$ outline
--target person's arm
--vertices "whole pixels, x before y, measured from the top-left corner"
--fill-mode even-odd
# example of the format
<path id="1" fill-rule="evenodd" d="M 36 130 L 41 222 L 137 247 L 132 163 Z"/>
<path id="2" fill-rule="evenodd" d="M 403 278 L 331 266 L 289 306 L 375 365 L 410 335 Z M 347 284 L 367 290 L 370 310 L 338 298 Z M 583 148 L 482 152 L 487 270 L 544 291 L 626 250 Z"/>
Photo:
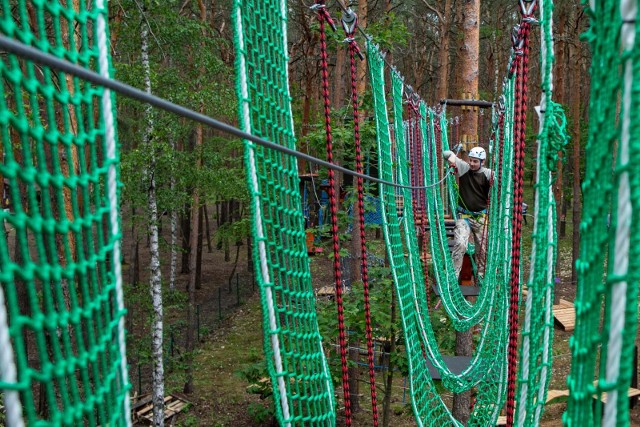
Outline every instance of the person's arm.
<path id="1" fill-rule="evenodd" d="M 460 159 L 451 151 L 446 150 L 443 153 L 443 158 L 448 161 L 451 166 L 456 168 L 456 175 L 459 177 L 467 173 L 470 168 L 469 164 L 464 161 Z"/>

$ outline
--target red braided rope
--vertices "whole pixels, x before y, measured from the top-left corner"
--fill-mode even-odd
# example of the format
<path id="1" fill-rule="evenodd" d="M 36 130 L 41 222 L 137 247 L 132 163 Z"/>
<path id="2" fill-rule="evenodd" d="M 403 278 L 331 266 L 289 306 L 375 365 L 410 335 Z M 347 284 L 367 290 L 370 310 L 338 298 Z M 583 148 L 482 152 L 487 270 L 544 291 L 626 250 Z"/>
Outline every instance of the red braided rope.
<path id="1" fill-rule="evenodd" d="M 364 294 L 365 316 L 367 349 L 371 397 L 372 401 L 373 423 L 375 427 L 378 427 L 378 418 L 377 401 L 375 377 L 375 366 L 370 304 L 366 238 L 364 208 L 364 189 L 363 178 L 358 175 L 357 180 L 358 214 L 359 220 L 359 230 L 361 242 L 361 275 Z M 359 123 L 359 107 L 357 85 L 357 73 L 355 56 L 360 51 L 354 38 L 354 32 L 346 32 L 347 39 L 349 44 L 351 76 L 351 95 L 353 112 L 356 172 L 363 173 L 363 168 L 361 150 L 361 143 Z M 357 19 L 353 26 L 354 30 L 357 25 Z"/>
<path id="2" fill-rule="evenodd" d="M 522 45 L 522 53 L 517 65 L 515 100 L 515 124 L 514 137 L 515 143 L 514 152 L 515 156 L 514 167 L 514 210 L 512 222 L 513 232 L 512 260 L 511 265 L 511 294 L 509 318 L 508 374 L 507 411 L 507 426 L 513 426 L 515 407 L 515 394 L 517 370 L 517 348 L 518 316 L 520 284 L 520 269 L 522 218 L 524 155 L 526 123 L 527 93 L 528 63 L 530 22 L 524 19 L 520 29 Z M 523 13 L 523 18 L 527 18 Z"/>
<path id="3" fill-rule="evenodd" d="M 334 262 L 333 261 L 337 309 L 338 315 L 339 343 L 341 359 L 343 389 L 345 409 L 345 426 L 351 426 L 351 409 L 347 355 L 347 346 L 345 329 L 340 260 L 340 248 L 337 212 L 337 203 L 335 191 L 335 175 L 333 169 L 329 169 L 328 173 L 331 222 Z M 330 110 L 327 51 L 325 22 L 329 22 L 333 27 L 333 22 L 326 9 L 323 0 L 316 1 L 320 31 L 320 44 L 322 87 L 324 106 L 326 141 L 327 161 L 333 164 L 333 155 Z"/>

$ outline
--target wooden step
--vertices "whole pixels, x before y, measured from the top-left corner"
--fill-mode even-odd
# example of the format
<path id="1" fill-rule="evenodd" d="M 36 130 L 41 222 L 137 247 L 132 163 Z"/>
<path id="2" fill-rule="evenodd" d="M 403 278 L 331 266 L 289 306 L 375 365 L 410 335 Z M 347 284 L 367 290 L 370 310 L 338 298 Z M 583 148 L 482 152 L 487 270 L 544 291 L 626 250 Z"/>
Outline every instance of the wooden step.
<path id="1" fill-rule="evenodd" d="M 560 298 L 559 304 L 553 306 L 554 323 L 564 331 L 573 331 L 575 327 L 575 308 L 572 302 Z"/>

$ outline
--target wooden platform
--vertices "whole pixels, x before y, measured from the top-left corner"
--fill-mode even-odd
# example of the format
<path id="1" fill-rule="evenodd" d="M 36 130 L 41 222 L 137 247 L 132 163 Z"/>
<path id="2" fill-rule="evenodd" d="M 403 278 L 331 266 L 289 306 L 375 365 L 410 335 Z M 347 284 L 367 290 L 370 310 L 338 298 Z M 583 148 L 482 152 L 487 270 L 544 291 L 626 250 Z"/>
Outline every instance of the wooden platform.
<path id="1" fill-rule="evenodd" d="M 316 293 L 316 297 L 332 298 L 335 297 L 335 287 L 333 286 L 324 286 L 320 288 L 319 288 Z"/>
<path id="2" fill-rule="evenodd" d="M 640 390 L 635 388 L 629 388 L 627 394 L 629 399 L 637 399 L 640 395 Z M 603 403 L 606 403 L 607 399 L 607 394 L 606 392 L 602 394 L 601 399 Z"/>
<path id="3" fill-rule="evenodd" d="M 145 395 L 132 405 L 132 414 L 133 422 L 144 422 L 145 420 L 150 423 L 153 423 L 153 408 L 152 397 L 149 395 Z M 186 399 L 170 394 L 164 398 L 165 407 L 164 414 L 164 419 L 166 420 L 174 416 L 183 410 L 189 403 Z"/>
<path id="4" fill-rule="evenodd" d="M 560 298 L 559 304 L 553 306 L 554 321 L 556 325 L 565 331 L 573 331 L 575 327 L 575 309 L 573 303 Z"/>

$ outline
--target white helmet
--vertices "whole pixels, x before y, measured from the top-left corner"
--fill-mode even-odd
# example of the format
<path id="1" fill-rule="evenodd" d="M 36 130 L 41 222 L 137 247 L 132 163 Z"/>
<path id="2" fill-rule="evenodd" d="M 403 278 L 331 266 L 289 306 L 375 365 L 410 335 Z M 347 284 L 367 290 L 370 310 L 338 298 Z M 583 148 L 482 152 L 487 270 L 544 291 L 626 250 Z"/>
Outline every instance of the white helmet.
<path id="1" fill-rule="evenodd" d="M 470 150 L 470 151 L 468 155 L 470 158 L 474 158 L 478 159 L 482 161 L 486 159 L 486 154 L 485 150 L 481 147 L 475 147 Z"/>

